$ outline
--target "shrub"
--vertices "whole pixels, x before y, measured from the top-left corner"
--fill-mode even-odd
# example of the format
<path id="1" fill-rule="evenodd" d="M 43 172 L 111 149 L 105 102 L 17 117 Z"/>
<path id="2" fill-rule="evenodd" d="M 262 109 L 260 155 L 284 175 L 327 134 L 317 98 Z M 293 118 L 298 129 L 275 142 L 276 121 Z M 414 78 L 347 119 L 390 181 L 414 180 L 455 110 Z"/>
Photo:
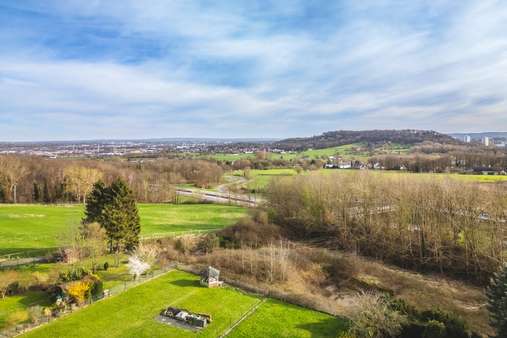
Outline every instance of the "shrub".
<path id="1" fill-rule="evenodd" d="M 29 318 L 32 323 L 37 324 L 41 321 L 41 319 L 43 316 L 43 309 L 41 306 L 37 305 L 35 306 L 33 306 L 28 309 Z"/>
<path id="2" fill-rule="evenodd" d="M 434 320 L 430 320 L 427 324 L 423 334 L 422 337 L 425 338 L 443 338 L 447 337 L 446 332 L 446 326 L 441 322 Z"/>
<path id="3" fill-rule="evenodd" d="M 382 294 L 364 292 L 358 295 L 349 315 L 352 322 L 349 333 L 358 338 L 380 338 L 395 337 L 401 333 L 403 324 L 407 321 L 406 316 L 393 309 L 388 298 Z"/>
<path id="4" fill-rule="evenodd" d="M 43 288 L 47 286 L 50 279 L 50 278 L 49 274 L 44 273 L 36 271 L 32 275 L 33 280 L 36 285 Z"/>
<path id="5" fill-rule="evenodd" d="M 72 281 L 67 284 L 66 287 L 67 294 L 78 304 L 80 305 L 84 303 L 88 297 L 92 284 L 87 281 Z"/>
<path id="6" fill-rule="evenodd" d="M 500 272 L 495 274 L 491 281 L 489 288 L 487 289 L 488 307 L 490 314 L 490 319 L 492 326 L 496 329 L 498 337 L 507 337 L 507 263 Z"/>
<path id="7" fill-rule="evenodd" d="M 421 313 L 421 318 L 429 323 L 432 321 L 437 321 L 443 324 L 446 329 L 446 333 L 445 337 L 454 338 L 467 338 L 471 336 L 464 321 L 462 318 L 452 313 L 446 312 L 439 309 L 434 310 L 426 311 Z"/>
<path id="8" fill-rule="evenodd" d="M 103 265 L 104 272 L 105 271 L 107 271 L 109 267 L 109 263 L 106 261 Z"/>
<path id="9" fill-rule="evenodd" d="M 202 251 L 207 254 L 212 253 L 215 248 L 219 247 L 220 242 L 218 237 L 215 233 L 211 233 L 207 235 L 199 242 L 198 247 L 198 249 Z"/>
<path id="10" fill-rule="evenodd" d="M 68 296 L 70 296 L 73 301 L 80 305 L 93 296 L 99 296 L 103 290 L 103 286 L 102 282 L 98 276 L 92 274 L 88 274 L 81 280 L 68 282 L 65 286 L 65 290 Z"/>
<path id="11" fill-rule="evenodd" d="M 73 268 L 69 270 L 64 272 L 60 272 L 59 277 L 59 279 L 63 282 L 77 281 L 82 279 L 82 278 L 87 275 L 91 273 L 82 267 L 76 267 L 78 268 Z"/>
<path id="12" fill-rule="evenodd" d="M 7 270 L 9 271 L 1 272 L 0 275 L 0 299 L 4 298 L 6 295 L 11 293 L 14 285 L 19 285 L 19 274 L 17 271 L 11 270 Z"/>
<path id="13" fill-rule="evenodd" d="M 91 284 L 91 286 L 89 290 L 89 293 L 87 298 L 92 297 L 98 297 L 102 296 L 103 292 L 103 283 L 102 281 L 97 275 L 93 274 L 89 274 L 83 278 L 83 281 L 85 281 Z"/>
<path id="14" fill-rule="evenodd" d="M 234 248 L 251 247 L 255 248 L 269 244 L 280 239 L 280 228 L 277 226 L 269 223 L 266 218 L 265 213 L 259 212 L 253 218 L 247 217 L 240 220 L 233 226 L 220 231 L 218 234 L 221 240 L 220 246 L 227 248 Z"/>
<path id="15" fill-rule="evenodd" d="M 187 250 L 186 246 L 184 242 L 181 238 L 178 238 L 175 243 L 174 245 L 174 249 L 180 253 L 183 254 L 185 254 Z"/>

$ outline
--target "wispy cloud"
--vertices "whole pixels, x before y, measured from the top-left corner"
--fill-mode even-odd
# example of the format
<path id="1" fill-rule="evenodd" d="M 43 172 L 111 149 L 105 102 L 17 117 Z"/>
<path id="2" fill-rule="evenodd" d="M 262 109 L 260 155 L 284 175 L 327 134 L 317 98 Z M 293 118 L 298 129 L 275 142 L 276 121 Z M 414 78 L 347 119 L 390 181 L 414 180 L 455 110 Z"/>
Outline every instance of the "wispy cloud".
<path id="1" fill-rule="evenodd" d="M 198 136 L 269 137 L 308 135 L 334 129 L 401 128 L 428 128 L 442 131 L 507 129 L 507 24 L 507 4 L 500 0 L 464 1 L 363 1 L 313 2 L 299 1 L 247 2 L 218 1 L 212 4 L 198 1 L 125 1 L 82 1 L 16 2 L 0 5 L 0 121 L 1 140 L 34 139 Z"/>

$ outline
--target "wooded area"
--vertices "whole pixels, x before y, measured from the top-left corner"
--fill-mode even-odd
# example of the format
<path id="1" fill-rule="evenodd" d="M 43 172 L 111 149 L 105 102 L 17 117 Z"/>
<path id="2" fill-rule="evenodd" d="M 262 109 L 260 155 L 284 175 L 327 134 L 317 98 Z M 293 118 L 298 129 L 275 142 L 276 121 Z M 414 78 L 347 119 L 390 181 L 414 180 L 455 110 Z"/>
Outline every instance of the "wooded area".
<path id="1" fill-rule="evenodd" d="M 505 244 L 507 211 L 507 193 L 498 186 L 481 186 L 477 184 L 467 184 L 449 179 L 393 176 L 380 176 L 362 172 L 348 172 L 329 175 L 304 175 L 274 180 L 268 190 L 268 209 L 274 222 L 281 225 L 296 238 L 315 239 L 324 238 L 333 246 L 391 262 L 403 267 L 438 271 L 485 283 L 507 258 Z"/>
<path id="2" fill-rule="evenodd" d="M 84 202 L 94 183 L 100 179 L 109 185 L 117 178 L 123 179 L 133 191 L 136 200 L 140 202 L 165 202 L 174 198 L 174 184 L 183 183 L 192 183 L 204 187 L 220 182 L 223 175 L 223 170 L 220 166 L 213 162 L 201 160 L 180 160 L 158 159 L 151 161 L 130 162 L 122 160 L 69 160 L 47 159 L 39 157 L 4 155 L 0 157 L 0 202 L 27 203 L 47 203 Z"/>

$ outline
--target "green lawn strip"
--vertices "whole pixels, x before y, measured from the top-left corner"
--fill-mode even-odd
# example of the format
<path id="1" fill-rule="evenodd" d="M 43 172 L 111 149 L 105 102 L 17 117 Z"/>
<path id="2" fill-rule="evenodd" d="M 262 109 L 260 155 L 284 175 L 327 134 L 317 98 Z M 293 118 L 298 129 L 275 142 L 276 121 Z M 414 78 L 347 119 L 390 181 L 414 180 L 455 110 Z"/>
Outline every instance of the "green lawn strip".
<path id="1" fill-rule="evenodd" d="M 29 321 L 28 308 L 35 305 L 48 306 L 50 302 L 49 298 L 45 292 L 39 291 L 30 291 L 22 295 L 10 296 L 0 300 L 0 331 L 8 326 Z"/>
<path id="2" fill-rule="evenodd" d="M 15 254 L 19 256 L 42 255 L 64 244 L 72 230 L 77 228 L 83 215 L 83 207 L 79 205 L 19 205 L 0 205 L 0 255 Z M 220 229 L 233 224 L 240 218 L 244 216 L 246 209 L 238 206 L 207 204 L 186 204 L 182 205 L 166 204 L 140 204 L 139 209 L 141 220 L 142 236 L 153 237 L 159 237 L 165 234 L 183 233 L 190 231 L 207 231 L 215 229 Z"/>
<path id="3" fill-rule="evenodd" d="M 128 290 L 118 295 L 91 305 L 63 318 L 59 319 L 25 334 L 23 337 L 87 337 L 91 338 L 98 337 L 216 337 L 223 332 L 254 304 L 258 301 L 257 297 L 249 295 L 228 287 L 211 289 L 200 286 L 198 276 L 179 271 L 172 271 L 162 276 Z M 197 333 L 160 323 L 154 319 L 163 308 L 170 305 L 185 308 L 192 311 L 211 314 L 214 321 L 205 329 Z"/>
<path id="4" fill-rule="evenodd" d="M 282 302 L 277 300 L 270 299 L 262 304 L 254 313 L 238 325 L 227 337 L 234 338 L 261 337 L 291 337 L 312 338 L 310 337 L 334 338 L 347 329 L 347 321 L 327 314 Z"/>

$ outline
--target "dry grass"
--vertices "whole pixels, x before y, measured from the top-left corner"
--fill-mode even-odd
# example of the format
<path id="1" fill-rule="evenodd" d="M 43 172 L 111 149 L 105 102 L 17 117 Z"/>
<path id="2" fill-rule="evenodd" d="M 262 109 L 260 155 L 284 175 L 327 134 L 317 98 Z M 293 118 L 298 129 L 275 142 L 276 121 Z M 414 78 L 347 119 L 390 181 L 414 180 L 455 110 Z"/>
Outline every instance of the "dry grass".
<path id="1" fill-rule="evenodd" d="M 366 287 L 386 291 L 410 304 L 420 310 L 426 310 L 437 307 L 457 314 L 463 317 L 472 329 L 488 334 L 493 334 L 488 324 L 488 313 L 485 307 L 486 299 L 483 289 L 461 282 L 438 276 L 427 275 L 411 272 L 366 259 L 352 256 L 350 258 L 358 269 L 355 279 Z"/>
<path id="2" fill-rule="evenodd" d="M 370 290 L 385 292 L 404 300 L 409 304 L 420 310 L 426 310 L 439 308 L 462 316 L 473 330 L 486 334 L 492 333 L 488 323 L 488 314 L 485 308 L 485 296 L 482 289 L 464 283 L 433 275 L 423 275 L 387 265 L 383 263 L 349 254 L 320 248 L 315 248 L 287 242 L 280 244 L 279 242 L 257 249 L 217 249 L 209 254 L 195 254 L 190 248 L 185 255 L 168 245 L 164 251 L 166 260 L 183 262 L 191 266 L 196 271 L 205 266 L 210 265 L 218 267 L 226 281 L 241 287 L 287 301 L 333 314 L 346 316 L 353 305 L 358 291 Z M 184 239 L 188 243 L 198 243 L 198 238 L 188 238 Z"/>

